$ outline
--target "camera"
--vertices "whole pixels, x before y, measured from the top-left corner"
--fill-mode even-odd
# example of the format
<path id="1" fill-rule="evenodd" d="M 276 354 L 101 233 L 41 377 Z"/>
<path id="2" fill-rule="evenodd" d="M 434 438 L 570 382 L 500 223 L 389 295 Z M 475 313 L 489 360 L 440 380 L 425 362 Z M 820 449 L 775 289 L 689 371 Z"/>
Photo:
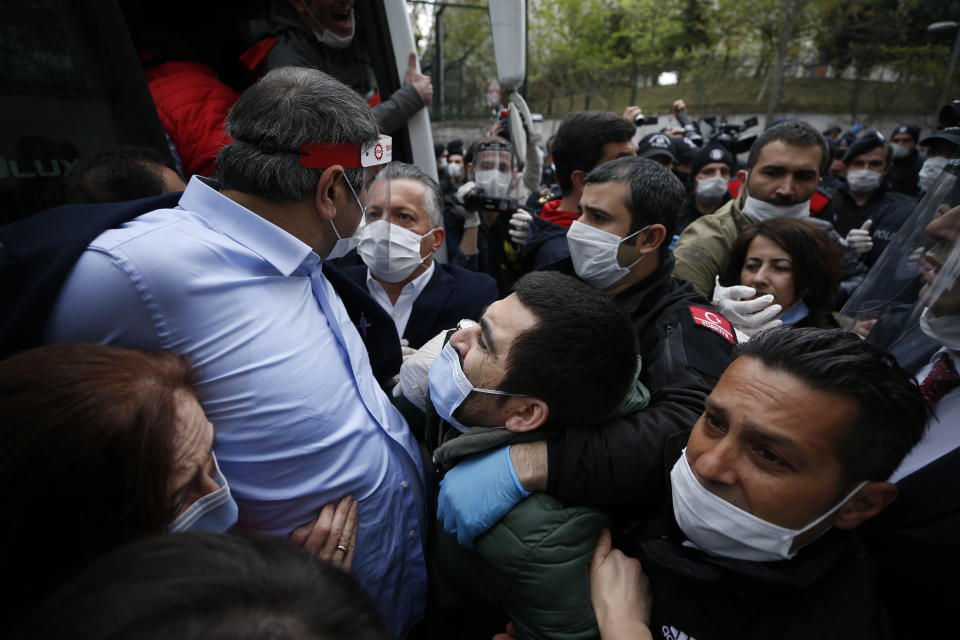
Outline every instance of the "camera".
<path id="1" fill-rule="evenodd" d="M 637 127 L 648 125 L 657 125 L 659 116 L 655 115 L 646 116 L 641 113 L 633 116 L 633 124 Z"/>
<path id="2" fill-rule="evenodd" d="M 469 192 L 464 198 L 464 208 L 469 211 L 495 211 L 500 213 L 509 212 L 511 215 L 519 209 L 519 204 L 517 200 L 509 198 L 488 197 L 484 194 L 484 190 L 480 188 L 476 188 Z"/>
<path id="3" fill-rule="evenodd" d="M 703 137 L 696 123 L 690 121 L 686 114 L 685 108 L 683 109 L 678 109 L 675 113 L 675 115 L 682 127 L 684 132 L 684 136 L 698 146 L 703 145 Z"/>
<path id="4" fill-rule="evenodd" d="M 755 135 L 743 137 L 741 133 L 758 125 L 758 120 L 755 116 L 744 120 L 741 124 L 725 123 L 718 123 L 717 116 L 709 116 L 702 119 L 712 128 L 711 141 L 722 145 L 735 155 L 749 151 L 756 139 Z"/>

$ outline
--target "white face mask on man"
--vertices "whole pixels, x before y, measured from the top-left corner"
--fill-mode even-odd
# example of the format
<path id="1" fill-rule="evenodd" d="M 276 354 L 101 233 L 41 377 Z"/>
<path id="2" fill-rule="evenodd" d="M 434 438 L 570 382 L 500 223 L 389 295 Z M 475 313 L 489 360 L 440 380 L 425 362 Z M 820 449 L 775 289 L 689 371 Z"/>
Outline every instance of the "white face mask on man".
<path id="1" fill-rule="evenodd" d="M 688 462 L 685 449 L 671 471 L 671 479 L 674 514 L 678 525 L 690 542 L 702 550 L 717 556 L 760 562 L 783 560 L 793 558 L 799 549 L 794 547 L 797 538 L 815 528 L 839 509 L 867 483 L 861 482 L 832 508 L 801 529 L 790 529 L 770 523 L 724 500 L 704 487 Z"/>
<path id="2" fill-rule="evenodd" d="M 350 33 L 346 36 L 340 36 L 325 28 L 321 31 L 314 30 L 313 32 L 318 42 L 333 49 L 342 49 L 347 47 L 352 42 L 355 32 L 355 17 L 351 9 L 350 18 Z M 301 4 L 304 10 L 313 20 L 318 26 L 323 24 L 310 8 L 307 2 L 302 0 Z"/>
<path id="3" fill-rule="evenodd" d="M 848 170 L 846 178 L 849 188 L 851 192 L 861 194 L 868 194 L 874 192 L 879 188 L 883 174 L 869 169 Z"/>
<path id="4" fill-rule="evenodd" d="M 742 212 L 754 223 L 781 217 L 799 219 L 804 219 L 810 216 L 810 199 L 791 205 L 777 205 L 752 197 L 748 190 Z M 744 182 L 744 188 L 749 181 L 749 172 Z"/>
<path id="5" fill-rule="evenodd" d="M 696 179 L 696 194 L 703 202 L 711 204 L 715 203 L 721 200 L 727 191 L 728 180 L 722 176 L 715 176 L 713 177 Z"/>
<path id="6" fill-rule="evenodd" d="M 433 228 L 423 236 L 385 220 L 377 220 L 362 227 L 358 235 L 358 253 L 372 274 L 377 278 L 386 282 L 399 282 L 410 276 L 429 256 L 420 256 L 421 240 L 434 232 Z"/>
<path id="7" fill-rule="evenodd" d="M 356 247 L 357 239 L 354 234 L 348 237 L 342 237 L 332 218 L 329 222 L 337 238 L 334 246 L 324 259 L 329 260 L 337 259 L 344 256 Z M 354 198 L 360 210 L 360 219 L 362 220 L 365 215 L 365 209 L 352 185 L 344 174 L 343 178 Z"/>
<path id="8" fill-rule="evenodd" d="M 485 196 L 495 198 L 508 198 L 511 180 L 509 175 L 493 168 L 492 170 L 486 170 L 476 171 L 475 178 L 475 184 L 477 188 L 483 189 Z"/>
<path id="9" fill-rule="evenodd" d="M 918 177 L 918 184 L 921 190 L 925 192 L 929 192 L 937 178 L 938 178 L 948 163 L 948 158 L 940 156 L 934 156 L 926 159 L 922 165 Z"/>
<path id="10" fill-rule="evenodd" d="M 643 255 L 628 266 L 621 266 L 618 257 L 620 244 L 649 229 L 649 225 L 623 238 L 612 233 L 592 227 L 575 219 L 567 233 L 568 246 L 577 276 L 595 288 L 603 290 L 614 285 L 625 277 L 635 265 L 642 261 Z"/>

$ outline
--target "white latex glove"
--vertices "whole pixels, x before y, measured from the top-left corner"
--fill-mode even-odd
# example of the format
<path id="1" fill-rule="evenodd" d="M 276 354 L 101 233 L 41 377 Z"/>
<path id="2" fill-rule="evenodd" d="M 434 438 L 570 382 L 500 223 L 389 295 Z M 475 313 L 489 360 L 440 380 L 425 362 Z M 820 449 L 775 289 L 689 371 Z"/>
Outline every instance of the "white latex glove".
<path id="1" fill-rule="evenodd" d="M 401 350 L 404 361 L 410 356 L 414 355 L 418 350 L 409 347 L 409 343 L 407 339 L 401 339 L 400 342 Z"/>
<path id="2" fill-rule="evenodd" d="M 409 356 L 405 356 L 399 372 L 399 381 L 393 392 L 396 397 L 402 395 L 421 410 L 425 410 L 427 394 L 429 390 L 429 370 L 439 355 L 444 345 L 444 341 L 447 330 L 438 334 Z M 471 320 L 460 320 L 459 328 L 464 328 L 477 324 Z"/>
<path id="3" fill-rule="evenodd" d="M 457 189 L 454 196 L 454 200 L 457 204 L 456 209 L 457 214 L 464 220 L 464 229 L 478 227 L 480 223 L 478 212 L 472 211 L 467 211 L 463 205 L 465 197 L 475 188 L 475 182 L 471 181 L 467 181 Z"/>
<path id="4" fill-rule="evenodd" d="M 713 298 L 713 303 L 720 311 L 734 326 L 745 334 L 751 336 L 760 331 L 781 326 L 783 322 L 775 317 L 782 312 L 782 306 L 778 304 L 773 304 L 773 296 L 769 294 L 752 299 L 756 294 L 756 290 L 751 287 L 740 285 L 725 287 L 719 283 L 719 277 L 716 277 Z"/>
<path id="5" fill-rule="evenodd" d="M 845 245 L 859 255 L 865 254 L 872 250 L 873 246 L 873 242 L 870 233 L 870 229 L 872 225 L 872 220 L 867 220 L 859 229 L 851 229 L 848 233 L 844 241 Z"/>
<path id="6" fill-rule="evenodd" d="M 467 181 L 458 188 L 455 193 L 454 199 L 458 204 L 463 205 L 465 197 L 473 190 L 474 190 L 476 185 L 474 181 Z"/>
<path id="7" fill-rule="evenodd" d="M 529 229 L 532 219 L 532 215 L 525 211 L 519 210 L 511 216 L 509 223 L 510 227 L 508 233 L 513 243 L 517 245 L 521 245 L 525 243 L 529 236 Z"/>

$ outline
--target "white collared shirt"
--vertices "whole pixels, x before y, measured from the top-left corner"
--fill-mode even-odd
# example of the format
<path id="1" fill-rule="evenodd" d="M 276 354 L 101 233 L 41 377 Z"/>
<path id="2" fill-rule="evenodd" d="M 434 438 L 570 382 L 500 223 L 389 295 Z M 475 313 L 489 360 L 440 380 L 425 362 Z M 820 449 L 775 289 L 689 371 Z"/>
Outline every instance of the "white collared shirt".
<path id="1" fill-rule="evenodd" d="M 402 337 L 412 312 L 412 307 L 416 299 L 426 287 L 434 271 L 435 263 L 432 259 L 430 264 L 422 274 L 404 286 L 395 304 L 391 303 L 389 295 L 379 281 L 375 279 L 368 267 L 366 281 L 368 290 L 381 307 L 391 316 L 395 323 L 398 335 Z"/>
<path id="2" fill-rule="evenodd" d="M 906 456 L 900 466 L 890 478 L 890 482 L 897 482 L 960 446 L 960 386 L 946 393 L 933 409 L 935 414 L 928 420 L 925 432 L 921 440 Z M 916 377 L 917 383 L 921 383 L 933 368 L 933 363 L 941 353 L 948 352 L 954 365 L 960 372 L 960 359 L 956 353 L 943 348 L 932 356 L 930 362 L 919 371 Z"/>

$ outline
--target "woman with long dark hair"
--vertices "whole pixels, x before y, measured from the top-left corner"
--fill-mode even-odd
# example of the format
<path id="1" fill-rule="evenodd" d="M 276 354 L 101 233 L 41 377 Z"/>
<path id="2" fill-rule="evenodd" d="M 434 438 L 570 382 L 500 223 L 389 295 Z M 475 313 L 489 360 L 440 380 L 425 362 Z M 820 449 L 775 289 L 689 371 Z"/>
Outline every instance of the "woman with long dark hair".
<path id="1" fill-rule="evenodd" d="M 755 288 L 757 297 L 769 294 L 782 309 L 777 318 L 786 326 L 830 328 L 838 326 L 832 315 L 832 300 L 839 283 L 840 273 L 840 250 L 825 232 L 814 223 L 790 218 L 775 218 L 748 226 L 737 239 L 732 250 L 728 269 L 719 282 L 725 286 L 743 285 Z"/>

